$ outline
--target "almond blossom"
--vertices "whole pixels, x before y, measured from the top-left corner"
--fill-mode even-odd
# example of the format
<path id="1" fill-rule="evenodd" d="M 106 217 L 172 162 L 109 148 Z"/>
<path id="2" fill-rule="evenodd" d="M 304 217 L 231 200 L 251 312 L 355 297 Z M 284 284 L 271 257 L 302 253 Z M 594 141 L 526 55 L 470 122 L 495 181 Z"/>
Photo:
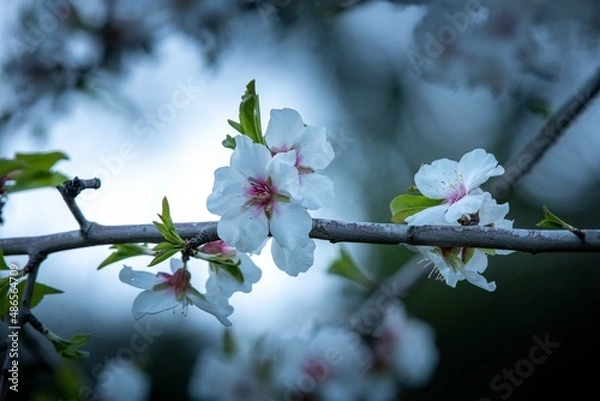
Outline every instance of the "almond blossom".
<path id="1" fill-rule="evenodd" d="M 427 198 L 444 200 L 442 204 L 429 208 L 406 219 L 407 224 L 416 225 L 436 224 L 442 217 L 448 222 L 454 222 L 466 214 L 471 214 L 479 210 L 484 200 L 484 191 L 478 188 L 490 178 L 504 173 L 504 168 L 498 165 L 496 158 L 491 154 L 482 149 L 476 149 L 465 154 L 458 162 L 447 159 L 440 159 L 428 164 L 423 165 L 415 175 L 414 179 L 417 189 Z"/>
<path id="2" fill-rule="evenodd" d="M 295 151 L 280 152 L 273 156 L 267 147 L 254 143 L 246 136 L 235 137 L 236 147 L 231 158 L 231 166 L 218 168 L 215 172 L 215 180 L 213 191 L 207 201 L 208 211 L 221 216 L 217 229 L 220 238 L 241 252 L 260 252 L 270 233 L 274 240 L 275 250 L 283 252 L 297 252 L 303 249 L 310 251 L 310 242 L 309 233 L 312 227 L 312 218 L 297 197 L 300 189 L 298 169 L 295 167 L 297 156 Z M 307 270 L 312 264 L 312 254 L 300 259 L 285 258 L 291 263 L 283 268 L 288 273 L 294 275 Z"/>
<path id="3" fill-rule="evenodd" d="M 172 274 L 161 272 L 154 274 L 144 271 L 135 271 L 129 266 L 124 266 L 119 275 L 120 280 L 127 284 L 144 290 L 134 300 L 132 310 L 135 320 L 149 314 L 155 314 L 181 306 L 184 314 L 188 307 L 191 304 L 215 316 L 224 326 L 230 326 L 231 322 L 226 318 L 233 312 L 233 308 L 229 305 L 227 298 L 220 293 L 210 292 L 203 295 L 190 284 L 191 274 L 179 259 L 172 258 L 170 262 Z"/>

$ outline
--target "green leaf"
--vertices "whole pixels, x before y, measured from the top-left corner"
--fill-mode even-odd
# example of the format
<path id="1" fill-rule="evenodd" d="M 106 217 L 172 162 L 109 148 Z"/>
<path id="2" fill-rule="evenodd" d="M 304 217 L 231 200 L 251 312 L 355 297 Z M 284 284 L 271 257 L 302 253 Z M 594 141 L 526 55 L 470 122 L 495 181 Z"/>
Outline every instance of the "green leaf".
<path id="1" fill-rule="evenodd" d="M 544 228 L 557 229 L 566 229 L 572 232 L 581 239 L 584 240 L 585 235 L 580 229 L 564 221 L 554 214 L 550 212 L 546 205 L 543 205 L 543 209 L 545 218 L 541 221 L 536 224 L 536 226 Z"/>
<path id="2" fill-rule="evenodd" d="M 163 197 L 162 204 L 162 213 L 158 215 L 162 223 L 157 222 L 155 221 L 153 222 L 161 234 L 168 242 L 181 246 L 183 246 L 185 242 L 178 234 L 175 227 L 170 215 L 170 207 L 168 202 L 167 197 Z"/>
<path id="3" fill-rule="evenodd" d="M 422 195 L 402 194 L 392 200 L 390 207 L 392 215 L 392 221 L 395 223 L 404 223 L 407 218 L 430 207 L 439 205 L 443 202 L 443 198 L 439 200 L 428 198 Z"/>
<path id="4" fill-rule="evenodd" d="M 227 135 L 225 139 L 222 141 L 222 145 L 226 148 L 231 149 L 235 149 L 236 145 L 235 139 L 229 135 Z"/>
<path id="5" fill-rule="evenodd" d="M 18 177 L 14 184 L 9 188 L 11 193 L 45 187 L 55 187 L 63 183 L 70 178 L 69 177 L 61 173 L 45 171 L 26 171 Z"/>
<path id="6" fill-rule="evenodd" d="M 89 357 L 89 352 L 79 349 L 87 344 L 91 336 L 90 333 L 75 334 L 71 339 L 65 339 L 58 336 L 53 333 L 50 333 L 45 336 L 51 341 L 60 356 L 70 359 L 80 359 Z"/>
<path id="7" fill-rule="evenodd" d="M 328 273 L 340 276 L 356 283 L 368 289 L 374 288 L 375 284 L 365 276 L 346 250 L 343 247 L 340 252 L 340 256 L 333 262 L 328 269 Z"/>
<path id="8" fill-rule="evenodd" d="M 0 279 L 0 317 L 4 317 L 9 311 L 10 306 L 14 301 L 18 302 L 19 307 L 25 293 L 26 280 L 21 280 L 15 287 L 14 282 L 15 278 L 5 277 L 7 278 Z M 43 300 L 44 296 L 54 294 L 63 293 L 63 291 L 41 283 L 36 282 L 34 286 L 34 291 L 31 300 L 30 308 L 34 308 Z M 13 285 L 14 290 L 10 290 Z M 14 295 L 14 298 L 9 298 Z"/>
<path id="9" fill-rule="evenodd" d="M 244 283 L 244 278 L 243 274 L 240 269 L 241 261 L 235 262 L 229 260 L 225 260 L 219 259 L 221 260 L 214 260 L 210 262 L 216 269 L 220 268 L 224 270 L 229 274 L 237 281 L 240 283 Z"/>
<path id="10" fill-rule="evenodd" d="M 180 251 L 180 248 L 174 248 L 159 252 L 154 258 L 147 266 L 150 267 L 158 264 L 164 261 L 174 255 Z"/>
<path id="11" fill-rule="evenodd" d="M 23 162 L 27 164 L 28 168 L 42 170 L 50 170 L 58 161 L 63 160 L 68 160 L 68 156 L 61 152 L 51 152 L 47 153 L 17 153 L 15 156 L 15 160 Z"/>
<path id="12" fill-rule="evenodd" d="M 4 253 L 2 248 L 0 248 L 0 270 L 10 270 L 10 268 L 6 262 L 4 258 Z"/>
<path id="13" fill-rule="evenodd" d="M 230 125 L 244 135 L 248 136 L 254 143 L 265 144 L 264 138 L 262 132 L 260 113 L 259 98 L 255 89 L 255 80 L 251 80 L 247 85 L 239 107 L 239 123 L 231 121 L 229 123 Z"/>
<path id="14" fill-rule="evenodd" d="M 51 187 L 59 185 L 69 178 L 69 177 L 61 173 L 51 170 L 56 163 L 61 160 L 67 160 L 68 158 L 63 152 L 49 152 L 47 153 L 17 153 L 13 159 L 0 159 L 0 177 L 4 177 L 8 180 L 4 188 L 9 192 L 15 192 L 44 187 Z"/>
<path id="15" fill-rule="evenodd" d="M 116 251 L 110 254 L 107 258 L 103 260 L 97 268 L 99 270 L 108 265 L 122 260 L 128 258 L 137 256 L 148 255 L 152 255 L 151 251 L 146 245 L 138 244 L 114 244 L 108 249 L 115 249 Z"/>
<path id="16" fill-rule="evenodd" d="M 230 119 L 227 120 L 227 121 L 231 127 L 232 127 L 241 134 L 244 135 L 244 131 L 242 126 L 238 123 Z M 229 135 L 228 136 L 229 138 Z"/>

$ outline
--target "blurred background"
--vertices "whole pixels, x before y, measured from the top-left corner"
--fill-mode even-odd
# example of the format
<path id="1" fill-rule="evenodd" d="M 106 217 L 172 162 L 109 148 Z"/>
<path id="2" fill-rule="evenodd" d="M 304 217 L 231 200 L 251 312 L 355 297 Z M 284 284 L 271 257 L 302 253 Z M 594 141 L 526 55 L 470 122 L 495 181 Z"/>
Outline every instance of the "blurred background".
<path id="1" fill-rule="evenodd" d="M 333 0 L 120 0 L 7 1 L 0 18 L 0 156 L 10 158 L 17 152 L 61 150 L 71 157 L 56 167 L 70 176 L 102 179 L 102 189 L 81 195 L 79 203 L 88 219 L 104 224 L 135 224 L 155 221 L 163 195 L 169 198 L 173 219 L 178 222 L 216 220 L 205 208 L 215 169 L 228 164 L 231 152 L 220 145 L 227 134 L 235 134 L 226 119 L 236 120 L 239 101 L 247 83 L 255 78 L 266 128 L 270 108 L 294 107 L 309 125 L 326 126 L 337 157 L 327 171 L 337 187 L 333 206 L 314 212 L 312 216 L 352 221 L 390 222 L 389 202 L 409 186 L 420 165 L 445 156 L 456 161 L 465 153 L 481 146 L 504 164 L 528 142 L 552 113 L 600 67 L 600 3 L 593 0 L 506 0 L 371 1 Z M 599 313 L 600 256 L 593 254 L 514 254 L 492 258 L 485 276 L 499 285 L 493 294 L 461 282 L 455 290 L 432 278 L 421 281 L 404 298 L 408 314 L 429 323 L 435 331 L 440 360 L 430 380 L 421 387 L 401 389 L 398 400 L 530 400 L 553 396 L 561 391 L 572 398 L 595 390 L 595 363 L 599 356 L 595 326 Z M 222 327 L 215 318 L 195 309 L 185 315 L 166 313 L 135 324 L 129 308 L 138 291 L 119 282 L 120 263 L 95 271 L 109 251 L 107 246 L 52 254 L 42 266 L 38 280 L 66 292 L 47 297 L 34 313 L 62 337 L 91 331 L 90 359 L 75 363 L 53 359 L 52 368 L 23 352 L 20 391 L 9 399 L 29 400 L 90 399 L 77 395 L 84 386 L 95 389 L 100 373 L 143 325 L 162 332 L 134 357 L 138 377 L 124 379 L 117 396 L 105 395 L 106 400 L 137 399 L 126 391 L 149 394 L 140 400 L 188 400 L 187 386 L 198 354 L 220 341 Z M 233 332 L 241 338 L 300 333 L 314 321 L 346 322 L 369 293 L 326 271 L 343 246 L 371 280 L 382 282 L 405 264 L 413 254 L 401 247 L 319 243 L 313 268 L 294 279 L 274 267 L 267 251 L 253 258 L 264 272 L 251 294 L 234 294 Z M 530 228 L 543 218 L 542 204 L 578 228 L 600 227 L 600 107 L 595 100 L 508 198 L 515 227 Z M 41 189 L 9 196 L 2 212 L 1 238 L 75 230 L 77 225 L 55 189 Z M 528 364 L 537 337 L 559 344 L 543 363 Z M 522 372 L 507 392 L 490 385 L 506 368 Z M 139 270 L 149 262 L 140 258 L 126 262 Z M 21 266 L 27 261 L 19 256 L 6 259 Z"/>

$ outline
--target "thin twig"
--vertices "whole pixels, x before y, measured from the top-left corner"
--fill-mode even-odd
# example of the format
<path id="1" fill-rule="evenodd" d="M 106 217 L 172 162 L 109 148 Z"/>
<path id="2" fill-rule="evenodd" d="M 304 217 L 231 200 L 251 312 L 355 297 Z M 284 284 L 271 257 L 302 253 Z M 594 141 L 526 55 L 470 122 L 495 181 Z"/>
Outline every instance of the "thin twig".
<path id="1" fill-rule="evenodd" d="M 85 237 L 94 223 L 87 220 L 76 203 L 75 199 L 84 189 L 97 189 L 101 187 L 101 182 L 98 178 L 88 179 L 80 179 L 76 176 L 74 179 L 65 181 L 62 185 L 56 186 L 66 204 L 78 223 L 82 233 Z"/>

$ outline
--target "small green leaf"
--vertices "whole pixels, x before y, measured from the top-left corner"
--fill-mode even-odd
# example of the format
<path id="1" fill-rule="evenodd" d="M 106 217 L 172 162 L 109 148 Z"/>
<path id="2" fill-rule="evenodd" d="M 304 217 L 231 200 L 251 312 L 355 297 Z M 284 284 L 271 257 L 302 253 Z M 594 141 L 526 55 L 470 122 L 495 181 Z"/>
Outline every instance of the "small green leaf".
<path id="1" fill-rule="evenodd" d="M 236 146 L 235 138 L 229 135 L 227 135 L 225 139 L 222 141 L 222 145 L 226 148 L 234 150 Z"/>
<path id="2" fill-rule="evenodd" d="M 31 171 L 27 170 L 16 179 L 14 185 L 11 186 L 9 192 L 17 192 L 39 188 L 48 187 L 55 187 L 63 183 L 70 178 L 69 177 L 61 173 L 45 171 Z"/>
<path id="3" fill-rule="evenodd" d="M 27 167 L 27 166 L 28 165 L 23 162 L 15 160 L 7 159 L 2 159 L 4 158 L 0 159 L 0 177 L 1 177 L 11 172 L 23 169 Z"/>
<path id="4" fill-rule="evenodd" d="M 13 159 L 0 159 L 0 177 L 4 177 L 7 181 L 5 188 L 9 193 L 44 187 L 54 187 L 63 183 L 68 177 L 61 173 L 51 170 L 58 161 L 69 159 L 63 152 L 49 152 L 47 153 L 17 153 Z"/>
<path id="5" fill-rule="evenodd" d="M 11 305 L 19 307 L 21 303 L 25 293 L 26 280 L 20 280 L 17 285 L 14 277 L 7 277 L 0 280 L 0 316 L 3 317 L 8 313 Z M 37 282 L 34 284 L 34 290 L 31 299 L 30 307 L 33 308 L 39 304 L 43 299 L 47 295 L 62 293 L 62 291 L 47 285 Z"/>
<path id="6" fill-rule="evenodd" d="M 220 268 L 224 270 L 229 274 L 237 281 L 240 283 L 244 283 L 244 277 L 240 269 L 241 261 L 234 262 L 230 260 L 223 260 L 221 259 L 216 261 L 212 261 L 209 263 L 215 267 L 216 269 Z"/>
<path id="7" fill-rule="evenodd" d="M 392 200 L 390 207 L 392 215 L 392 221 L 395 223 L 404 223 L 407 218 L 430 207 L 439 205 L 443 202 L 443 198 L 439 200 L 428 198 L 422 195 L 402 194 Z"/>
<path id="8" fill-rule="evenodd" d="M 354 282 L 366 288 L 374 288 L 375 284 L 365 276 L 353 260 L 346 250 L 343 247 L 340 252 L 340 256 L 332 263 L 328 269 L 328 273 L 337 275 Z"/>
<path id="9" fill-rule="evenodd" d="M 152 255 L 151 251 L 146 245 L 138 244 L 114 244 L 108 249 L 115 249 L 116 251 L 110 254 L 107 258 L 103 260 L 97 268 L 99 270 L 108 265 L 122 260 L 128 258 L 137 256 L 148 255 Z"/>
<path id="10" fill-rule="evenodd" d="M 549 211 L 550 210 L 543 204 L 543 209 L 545 217 L 544 219 L 536 224 L 536 226 L 544 228 L 557 229 L 566 229 L 572 232 L 583 241 L 585 237 L 584 233 L 580 229 L 575 227 L 561 219 L 557 216 Z"/>
<path id="11" fill-rule="evenodd" d="M 264 137 L 262 133 L 262 128 L 260 114 L 259 98 L 255 89 L 255 80 L 251 80 L 247 85 L 239 107 L 239 123 L 229 120 L 229 124 L 240 133 L 249 137 L 254 143 L 265 144 Z"/>
<path id="12" fill-rule="evenodd" d="M 15 156 L 15 160 L 23 162 L 27 164 L 28 168 L 36 169 L 41 170 L 50 170 L 58 161 L 63 160 L 67 160 L 69 159 L 67 155 L 61 152 L 51 152 L 47 153 L 17 153 Z"/>
<path id="13" fill-rule="evenodd" d="M 147 266 L 150 267 L 158 264 L 166 260 L 180 251 L 180 249 L 178 248 L 173 248 L 171 249 L 165 250 L 158 253 L 154 258 Z"/>
<path id="14" fill-rule="evenodd" d="M 63 291 L 47 285 L 37 282 L 36 281 L 34 288 L 33 295 L 31 299 L 31 308 L 32 308 L 38 305 L 46 295 L 49 295 L 63 293 Z M 25 279 L 18 284 L 20 294 L 24 294 L 25 287 L 26 283 Z"/>
<path id="15" fill-rule="evenodd" d="M 71 339 L 65 339 L 58 336 L 53 333 L 49 333 L 45 336 L 51 341 L 60 356 L 70 359 L 80 359 L 89 357 L 89 352 L 79 349 L 87 344 L 91 336 L 89 333 L 75 334 Z"/>
<path id="16" fill-rule="evenodd" d="M 178 245 L 183 246 L 185 242 L 178 234 L 175 227 L 170 215 L 170 208 L 166 195 L 162 201 L 162 213 L 158 215 L 162 223 L 154 221 L 153 223 L 157 228 L 163 237 L 170 243 Z"/>

